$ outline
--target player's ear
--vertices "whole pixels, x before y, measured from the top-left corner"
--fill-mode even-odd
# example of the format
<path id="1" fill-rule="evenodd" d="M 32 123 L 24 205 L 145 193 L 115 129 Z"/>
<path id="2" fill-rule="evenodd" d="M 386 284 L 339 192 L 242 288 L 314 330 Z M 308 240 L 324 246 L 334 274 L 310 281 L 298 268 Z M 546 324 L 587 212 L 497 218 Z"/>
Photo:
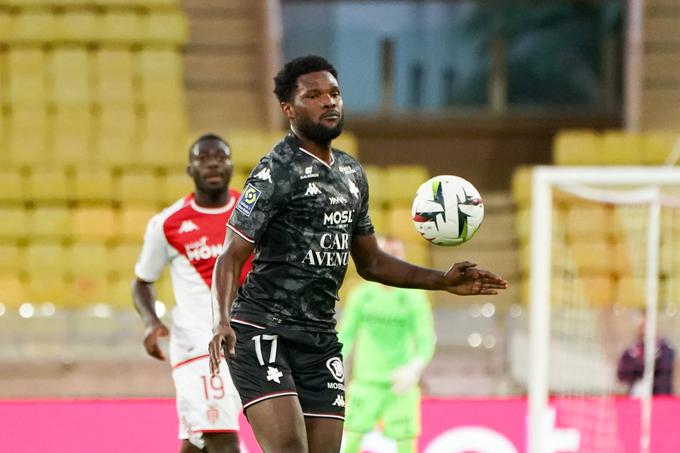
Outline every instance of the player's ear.
<path id="1" fill-rule="evenodd" d="M 190 164 L 188 164 L 186 168 L 186 171 L 187 175 L 193 178 L 194 176 L 193 166 Z"/>
<path id="2" fill-rule="evenodd" d="M 289 119 L 293 119 L 295 118 L 294 111 L 292 104 L 292 103 L 287 102 L 283 101 L 280 105 L 283 112 L 286 116 Z"/>

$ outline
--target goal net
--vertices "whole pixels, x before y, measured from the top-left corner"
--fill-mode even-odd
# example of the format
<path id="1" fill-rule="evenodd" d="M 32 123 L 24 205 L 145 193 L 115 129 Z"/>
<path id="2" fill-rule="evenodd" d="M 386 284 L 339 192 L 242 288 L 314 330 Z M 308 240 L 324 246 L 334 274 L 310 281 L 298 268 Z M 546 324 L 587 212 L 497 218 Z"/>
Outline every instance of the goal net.
<path id="1" fill-rule="evenodd" d="M 530 287 L 528 452 L 533 453 L 573 452 L 604 453 L 632 452 L 650 453 L 652 390 L 656 348 L 639 348 L 640 365 L 644 364 L 643 378 L 632 385 L 617 378 L 619 358 L 626 349 L 636 344 L 636 331 L 641 343 L 657 345 L 657 320 L 675 315 L 680 275 L 678 240 L 680 236 L 680 170 L 666 167 L 536 167 L 532 177 Z"/>

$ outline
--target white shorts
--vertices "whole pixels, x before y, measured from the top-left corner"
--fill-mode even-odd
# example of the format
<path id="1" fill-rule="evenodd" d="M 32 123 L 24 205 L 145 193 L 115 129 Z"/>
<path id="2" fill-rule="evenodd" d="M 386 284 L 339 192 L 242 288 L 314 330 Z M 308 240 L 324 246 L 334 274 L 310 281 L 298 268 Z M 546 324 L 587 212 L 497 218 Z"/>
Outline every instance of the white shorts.
<path id="1" fill-rule="evenodd" d="M 206 354 L 177 364 L 173 368 L 172 374 L 176 390 L 176 402 L 179 421 L 179 439 L 187 439 L 193 444 L 200 448 L 204 448 L 204 443 L 202 437 L 204 433 L 214 433 L 239 432 L 238 420 L 241 408 L 240 399 L 231 379 L 226 363 L 222 360 L 219 374 L 211 378 L 209 370 L 209 359 Z"/>

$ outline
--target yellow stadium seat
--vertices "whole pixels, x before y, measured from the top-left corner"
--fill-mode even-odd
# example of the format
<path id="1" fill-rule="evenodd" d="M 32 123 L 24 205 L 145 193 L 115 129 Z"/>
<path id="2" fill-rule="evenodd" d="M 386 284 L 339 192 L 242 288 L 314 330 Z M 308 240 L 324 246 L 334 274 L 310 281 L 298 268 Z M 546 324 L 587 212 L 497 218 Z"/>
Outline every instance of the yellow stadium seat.
<path id="1" fill-rule="evenodd" d="M 47 111 L 45 107 L 23 107 L 13 106 L 7 122 L 8 130 L 9 131 L 7 144 L 9 161 L 15 164 L 31 166 L 40 165 L 49 159 L 49 155 L 46 149 L 46 141 L 48 129 L 48 122 Z"/>
<path id="2" fill-rule="evenodd" d="M 144 38 L 142 21 L 140 15 L 134 11 L 130 10 L 109 10 L 102 16 L 100 24 L 100 39 L 104 42 L 109 43 L 130 44 L 142 42 Z"/>
<path id="3" fill-rule="evenodd" d="M 0 276 L 0 302 L 9 310 L 16 310 L 20 305 L 28 300 L 27 288 L 25 282 L 17 275 L 5 274 Z"/>
<path id="4" fill-rule="evenodd" d="M 123 276 L 130 276 L 131 279 L 134 274 L 134 267 L 141 251 L 142 243 L 142 237 L 137 238 L 138 242 L 132 243 L 120 243 L 114 246 L 111 250 L 112 261 L 111 262 L 112 271 Z"/>
<path id="5" fill-rule="evenodd" d="M 12 26 L 13 18 L 7 10 L 0 10 L 0 42 L 7 42 L 10 36 Z"/>
<path id="6" fill-rule="evenodd" d="M 96 159 L 99 162 L 114 166 L 132 166 L 138 159 L 137 155 L 139 147 L 135 139 L 136 135 L 137 123 L 134 111 L 131 107 L 103 108 L 95 118 L 95 135 L 94 144 Z"/>
<path id="7" fill-rule="evenodd" d="M 182 146 L 186 137 L 187 125 L 187 119 L 184 111 L 176 108 L 171 108 L 167 109 L 149 109 L 144 112 L 144 130 L 143 137 L 147 138 L 151 137 L 156 138 L 168 138 L 177 141 L 175 147 Z M 160 152 L 166 152 L 164 149 Z"/>
<path id="8" fill-rule="evenodd" d="M 511 187 L 513 201 L 522 207 L 531 205 L 531 183 L 533 171 L 533 168 L 529 166 L 522 166 L 514 169 L 512 180 L 512 189 Z"/>
<path id="9" fill-rule="evenodd" d="M 183 66 L 181 54 L 173 47 L 158 48 L 153 47 L 143 49 L 138 53 L 136 65 L 138 75 L 145 79 L 165 79 L 182 80 L 183 74 Z"/>
<path id="10" fill-rule="evenodd" d="M 140 144 L 140 150 L 137 156 L 138 160 L 137 163 L 152 167 L 161 167 L 173 172 L 178 171 L 186 167 L 187 162 L 186 153 L 186 149 L 181 145 L 182 141 L 172 138 L 172 136 L 153 136 L 151 137 L 145 137 Z"/>
<path id="11" fill-rule="evenodd" d="M 33 303 L 51 302 L 58 307 L 68 307 L 73 297 L 65 280 L 62 275 L 48 275 L 41 273 L 29 274 L 27 285 L 27 298 Z"/>
<path id="12" fill-rule="evenodd" d="M 608 131 L 603 134 L 601 143 L 602 149 L 601 153 L 602 163 L 618 165 L 639 165 L 643 163 L 642 144 L 642 136 L 636 133 L 620 131 Z"/>
<path id="13" fill-rule="evenodd" d="M 36 202 L 65 202 L 72 198 L 69 188 L 66 172 L 60 168 L 34 168 L 29 175 L 27 182 L 27 189 L 28 197 Z"/>
<path id="14" fill-rule="evenodd" d="M 333 140 L 333 147 L 345 152 L 355 157 L 359 157 L 359 151 L 358 142 L 355 135 L 348 131 L 344 131 L 340 136 Z"/>
<path id="15" fill-rule="evenodd" d="M 553 160 L 556 165 L 596 165 L 602 163 L 601 153 L 602 148 L 601 143 L 601 136 L 594 131 L 590 130 L 566 130 L 558 133 L 554 139 L 553 148 Z"/>
<path id="16" fill-rule="evenodd" d="M 116 218 L 116 214 L 111 207 L 103 206 L 81 206 L 74 209 L 73 218 L 73 236 L 78 240 L 107 240 L 115 238 L 118 232 Z"/>
<path id="17" fill-rule="evenodd" d="M 144 38 L 145 43 L 158 44 L 167 44 L 179 46 L 186 42 L 188 35 L 188 26 L 186 18 L 178 8 L 173 10 L 164 10 L 152 11 L 143 19 L 143 25 L 145 37 Z"/>
<path id="18" fill-rule="evenodd" d="M 234 189 L 240 192 L 242 191 L 245 185 L 245 181 L 247 180 L 248 174 L 242 171 L 235 168 L 232 175 L 229 185 L 231 189 Z"/>
<path id="19" fill-rule="evenodd" d="M 156 209 L 148 207 L 124 207 L 121 209 L 119 222 L 120 228 L 120 240 L 138 241 L 141 243 L 143 239 L 146 228 L 149 221 L 158 211 Z"/>
<path id="20" fill-rule="evenodd" d="M 0 202 L 4 204 L 8 202 L 13 203 L 23 203 L 27 198 L 26 190 L 24 182 L 25 182 L 22 172 L 17 169 L 5 169 L 0 171 Z"/>
<path id="21" fill-rule="evenodd" d="M 678 253 L 678 248 L 680 244 L 677 237 L 676 237 L 671 240 L 667 239 L 662 242 L 660 252 L 660 270 L 662 274 L 667 275 L 680 277 L 680 253 Z"/>
<path id="22" fill-rule="evenodd" d="M 162 192 L 162 200 L 164 204 L 168 205 L 172 203 L 194 191 L 194 185 L 192 179 L 184 172 L 174 172 L 163 177 L 161 182 Z"/>
<path id="23" fill-rule="evenodd" d="M 28 234 L 28 216 L 23 207 L 17 206 L 0 206 L 0 239 L 13 240 L 25 238 Z"/>
<path id="24" fill-rule="evenodd" d="M 629 277 L 619 278 L 616 288 L 615 295 L 615 303 L 620 304 L 626 307 L 635 308 L 640 308 L 645 306 L 645 281 L 643 278 Z"/>
<path id="25" fill-rule="evenodd" d="M 51 101 L 57 105 L 69 105 L 86 106 L 91 102 L 90 75 L 90 69 L 87 50 L 84 46 L 76 47 L 61 47 L 54 50 L 50 56 L 50 63 L 53 80 L 52 84 L 53 90 L 50 97 Z"/>
<path id="26" fill-rule="evenodd" d="M 680 146 L 680 134 L 676 132 L 650 132 L 644 134 L 642 140 L 642 153 L 644 163 L 652 165 L 663 165 L 672 153 L 675 146 Z"/>
<path id="27" fill-rule="evenodd" d="M 107 290 L 107 297 L 106 302 L 115 308 L 130 311 L 134 310 L 134 307 L 132 299 L 132 285 L 133 277 L 131 273 L 130 275 L 122 276 L 109 282 Z"/>
<path id="28" fill-rule="evenodd" d="M 411 242 L 422 241 L 424 240 L 416 230 L 412 221 L 411 212 L 411 208 L 401 207 L 392 207 L 387 210 L 385 230 L 386 234 L 394 236 L 406 242 Z"/>
<path id="29" fill-rule="evenodd" d="M 91 133 L 93 121 L 88 107 L 65 107 L 57 109 L 54 122 L 53 160 L 60 164 L 81 164 L 90 162 L 95 158 L 91 150 Z"/>
<path id="30" fill-rule="evenodd" d="M 99 18 L 94 10 L 82 9 L 67 9 L 56 16 L 55 38 L 57 41 L 82 43 L 85 42 L 93 42 L 97 41 L 100 35 L 99 30 Z M 73 1 L 65 0 L 51 0 L 70 4 L 65 6 L 72 6 Z"/>
<path id="31" fill-rule="evenodd" d="M 378 207 L 384 204 L 388 200 L 388 196 L 385 184 L 385 180 L 384 169 L 380 167 L 367 165 L 363 167 L 369 183 L 369 202 L 370 206 Z"/>
<path id="32" fill-rule="evenodd" d="M 66 269 L 74 278 L 91 277 L 99 277 L 103 279 L 110 273 L 112 257 L 110 253 L 110 249 L 100 242 L 83 242 L 79 241 L 74 243 L 67 251 L 67 264 Z"/>
<path id="33" fill-rule="evenodd" d="M 20 13 L 15 16 L 11 22 L 7 40 L 11 44 L 41 44 L 46 42 L 50 42 L 54 39 L 56 23 L 55 17 L 49 9 L 39 9 L 27 8 L 20 10 Z"/>
<path id="34" fill-rule="evenodd" d="M 429 174 L 427 169 L 423 166 L 411 165 L 404 165 L 402 166 L 388 166 L 385 172 L 385 186 L 386 196 L 390 203 L 407 206 L 411 206 L 414 197 L 419 186 L 429 179 Z"/>
<path id="35" fill-rule="evenodd" d="M 406 259 L 408 261 L 419 266 L 430 267 L 430 252 L 428 243 L 420 237 L 418 240 L 405 242 L 404 244 Z"/>
<path id="36" fill-rule="evenodd" d="M 676 274 L 675 276 L 668 278 L 661 282 L 660 288 L 660 292 L 659 301 L 660 305 L 676 305 L 678 300 L 680 300 L 680 279 Z"/>
<path id="37" fill-rule="evenodd" d="M 64 308 L 79 309 L 86 308 L 95 304 L 108 303 L 109 295 L 109 284 L 107 278 L 100 276 L 77 276 L 67 282 L 67 290 L 68 298 L 64 304 Z"/>
<path id="38" fill-rule="evenodd" d="M 111 172 L 108 168 L 80 166 L 76 168 L 76 172 L 73 178 L 73 194 L 75 199 L 80 202 L 101 202 L 108 203 L 113 201 L 113 181 Z"/>
<path id="39" fill-rule="evenodd" d="M 569 248 L 573 259 L 581 275 L 605 274 L 610 275 L 613 271 L 612 252 L 613 252 L 611 244 L 605 240 L 582 240 L 577 240 L 570 244 Z"/>
<path id="40" fill-rule="evenodd" d="M 139 205 L 154 205 L 161 200 L 160 193 L 160 185 L 157 177 L 152 172 L 125 172 L 119 177 L 117 192 L 117 199 L 125 206 L 134 204 Z"/>
<path id="41" fill-rule="evenodd" d="M 28 231 L 30 239 L 38 238 L 40 239 L 45 238 L 53 240 L 61 240 L 72 236 L 72 213 L 68 208 L 55 206 L 49 207 L 40 206 L 35 208 L 30 212 L 29 217 L 30 221 Z"/>
<path id="42" fill-rule="evenodd" d="M 94 55 L 94 93 L 95 101 L 105 108 L 119 107 L 128 108 L 130 111 L 130 118 L 134 117 L 134 111 L 132 111 L 132 107 L 135 101 L 135 97 L 133 83 L 133 54 L 130 50 L 122 48 L 107 48 L 106 47 L 98 50 Z"/>
<path id="43" fill-rule="evenodd" d="M 61 244 L 52 242 L 40 243 L 42 242 L 30 243 L 26 250 L 25 262 L 26 270 L 30 276 L 60 276 L 64 274 L 67 266 L 67 254 L 65 249 Z"/>
<path id="44" fill-rule="evenodd" d="M 156 79 L 146 78 L 141 80 L 141 99 L 144 105 L 156 109 L 171 109 L 179 112 L 183 111 L 185 103 L 184 94 L 184 85 L 182 79 Z"/>
<path id="45" fill-rule="evenodd" d="M 0 275 L 10 274 L 16 272 L 23 267 L 22 263 L 23 257 L 23 250 L 15 243 L 0 243 Z"/>
<path id="46" fill-rule="evenodd" d="M 372 223 L 377 234 L 386 234 L 387 231 L 386 210 L 380 207 L 376 204 L 371 204 L 369 213 Z"/>
<path id="47" fill-rule="evenodd" d="M 609 306 L 616 302 L 614 298 L 614 283 L 609 276 L 590 276 L 579 279 L 586 298 L 591 305 L 600 306 Z"/>
<path id="48" fill-rule="evenodd" d="M 625 241 L 618 241 L 613 243 L 612 250 L 613 257 L 612 266 L 614 271 L 617 275 L 629 277 L 629 276 L 640 275 L 645 272 L 644 255 L 645 251 L 640 245 L 636 245 Z M 663 265 L 663 255 L 661 264 Z"/>
<path id="49" fill-rule="evenodd" d="M 592 239 L 602 239 L 608 237 L 609 235 L 613 220 L 611 210 L 603 206 L 593 205 L 573 205 L 568 209 L 564 228 L 567 236 L 572 243 L 581 240 L 585 237 Z"/>
<path id="50" fill-rule="evenodd" d="M 6 58 L 6 68 L 7 80 L 5 97 L 12 106 L 44 106 L 46 102 L 46 87 L 47 61 L 44 53 L 40 47 L 17 48 L 13 47 L 8 50 Z"/>

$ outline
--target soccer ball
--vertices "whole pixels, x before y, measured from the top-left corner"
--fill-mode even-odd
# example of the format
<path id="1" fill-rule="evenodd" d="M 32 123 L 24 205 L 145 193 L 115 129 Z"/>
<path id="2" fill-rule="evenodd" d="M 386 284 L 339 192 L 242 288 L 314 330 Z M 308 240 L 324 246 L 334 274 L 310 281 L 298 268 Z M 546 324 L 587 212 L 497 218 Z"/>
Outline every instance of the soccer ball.
<path id="1" fill-rule="evenodd" d="M 469 182 L 461 177 L 446 175 L 440 175 L 432 178 L 421 185 L 417 191 L 412 206 L 412 219 L 416 229 L 423 237 L 434 244 L 446 246 L 454 246 L 462 244 L 472 238 L 481 224 L 484 216 L 484 206 L 480 195 L 476 188 Z"/>

